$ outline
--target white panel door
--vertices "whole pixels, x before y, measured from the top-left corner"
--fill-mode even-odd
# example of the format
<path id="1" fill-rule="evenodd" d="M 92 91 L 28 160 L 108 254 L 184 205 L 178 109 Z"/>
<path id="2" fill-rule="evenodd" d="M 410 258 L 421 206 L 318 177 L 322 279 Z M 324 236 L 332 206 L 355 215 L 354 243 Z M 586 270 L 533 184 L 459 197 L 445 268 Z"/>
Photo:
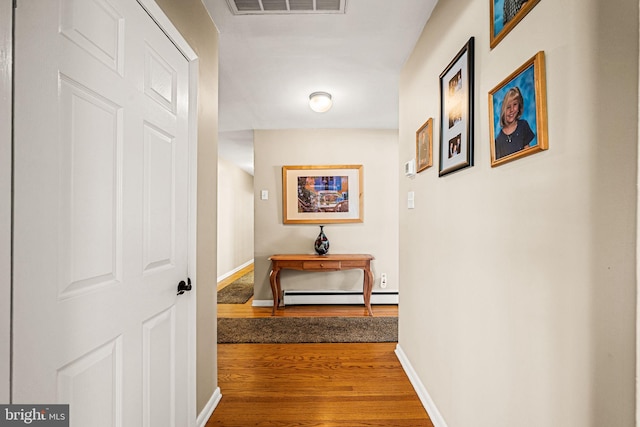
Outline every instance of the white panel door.
<path id="1" fill-rule="evenodd" d="M 15 86 L 15 166 L 13 403 L 70 403 L 71 426 L 180 427 L 190 425 L 189 415 L 188 353 L 188 292 L 178 297 L 176 290 L 179 282 L 187 280 L 188 211 L 188 62 L 135 0 L 50 0 L 42 1 L 19 1 L 16 13 Z"/>

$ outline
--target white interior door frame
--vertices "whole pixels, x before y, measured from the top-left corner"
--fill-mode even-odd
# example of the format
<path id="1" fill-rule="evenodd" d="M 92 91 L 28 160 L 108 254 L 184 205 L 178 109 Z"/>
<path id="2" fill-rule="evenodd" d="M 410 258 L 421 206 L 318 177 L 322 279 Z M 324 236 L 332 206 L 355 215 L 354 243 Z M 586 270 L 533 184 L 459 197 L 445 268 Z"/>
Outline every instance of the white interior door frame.
<path id="1" fill-rule="evenodd" d="M 198 83 L 198 56 L 164 13 L 154 0 L 136 0 L 140 4 L 189 62 L 189 179 L 189 209 L 188 266 L 188 270 L 193 287 L 189 301 L 188 341 L 189 345 L 188 357 L 189 395 L 187 399 L 189 403 L 188 411 L 189 427 L 194 427 L 196 423 L 196 314 L 197 289 L 198 290 L 196 273 L 197 211 L 197 157 L 198 143 L 197 139 Z"/>
<path id="2" fill-rule="evenodd" d="M 11 283 L 12 201 L 12 89 L 13 15 L 13 0 L 0 0 L 0 292 L 4 297 L 0 299 L 0 402 L 11 402 L 10 388 L 11 356 L 11 297 Z"/>

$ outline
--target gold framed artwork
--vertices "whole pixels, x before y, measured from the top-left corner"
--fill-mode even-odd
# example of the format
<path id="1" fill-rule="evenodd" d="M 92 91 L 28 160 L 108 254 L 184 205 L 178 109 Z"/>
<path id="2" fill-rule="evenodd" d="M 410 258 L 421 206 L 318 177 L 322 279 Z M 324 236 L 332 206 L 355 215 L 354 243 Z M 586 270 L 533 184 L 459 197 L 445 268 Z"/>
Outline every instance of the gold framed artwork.
<path id="1" fill-rule="evenodd" d="M 282 166 L 283 200 L 283 223 L 288 224 L 302 223 L 311 224 L 344 223 L 352 223 L 363 222 L 363 165 L 306 165 L 304 166 Z"/>
<path id="2" fill-rule="evenodd" d="M 490 48 L 493 49 L 524 17 L 530 11 L 531 11 L 540 0 L 489 0 L 490 4 Z"/>
<path id="3" fill-rule="evenodd" d="M 418 173 L 432 166 L 432 150 L 433 128 L 433 119 L 429 118 L 416 132 L 416 168 Z"/>
<path id="4" fill-rule="evenodd" d="M 489 107 L 491 158 L 491 166 L 493 167 L 548 149 L 545 62 L 544 52 L 540 51 L 501 82 L 495 88 L 489 92 Z"/>

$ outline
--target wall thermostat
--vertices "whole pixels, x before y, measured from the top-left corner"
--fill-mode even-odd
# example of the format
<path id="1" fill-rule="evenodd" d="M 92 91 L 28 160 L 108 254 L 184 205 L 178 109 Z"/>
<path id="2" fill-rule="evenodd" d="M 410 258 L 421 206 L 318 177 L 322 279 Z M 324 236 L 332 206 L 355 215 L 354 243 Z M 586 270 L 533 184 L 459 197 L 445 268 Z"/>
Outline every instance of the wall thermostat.
<path id="1" fill-rule="evenodd" d="M 416 168 L 415 159 L 411 159 L 411 160 L 405 163 L 404 166 L 404 172 L 406 176 L 414 176 L 416 172 L 415 171 Z"/>

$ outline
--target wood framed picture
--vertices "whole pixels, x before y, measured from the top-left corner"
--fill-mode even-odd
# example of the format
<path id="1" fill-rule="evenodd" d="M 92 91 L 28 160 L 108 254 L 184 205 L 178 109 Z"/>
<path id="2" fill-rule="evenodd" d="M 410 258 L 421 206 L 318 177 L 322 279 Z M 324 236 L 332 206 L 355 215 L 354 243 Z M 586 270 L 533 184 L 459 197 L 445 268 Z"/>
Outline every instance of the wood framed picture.
<path id="1" fill-rule="evenodd" d="M 342 223 L 352 223 L 363 222 L 363 165 L 308 165 L 306 166 L 282 166 L 283 195 L 283 223 L 288 224 L 302 223 L 313 224 Z"/>
<path id="2" fill-rule="evenodd" d="M 491 158 L 491 166 L 494 167 L 516 159 L 548 149 L 545 67 L 545 59 L 544 52 L 540 51 L 501 82 L 495 88 L 489 92 L 489 107 Z"/>
<path id="3" fill-rule="evenodd" d="M 527 13 L 535 7 L 539 0 L 489 0 L 490 4 L 490 48 L 493 49 L 524 17 Z"/>
<path id="4" fill-rule="evenodd" d="M 432 166 L 432 149 L 433 127 L 433 119 L 429 118 L 418 130 L 416 133 L 416 164 L 418 173 Z"/>
<path id="5" fill-rule="evenodd" d="M 440 155 L 439 177 L 473 165 L 473 124 L 474 119 L 473 110 L 474 76 L 474 39 L 472 36 L 442 73 L 440 77 Z"/>

